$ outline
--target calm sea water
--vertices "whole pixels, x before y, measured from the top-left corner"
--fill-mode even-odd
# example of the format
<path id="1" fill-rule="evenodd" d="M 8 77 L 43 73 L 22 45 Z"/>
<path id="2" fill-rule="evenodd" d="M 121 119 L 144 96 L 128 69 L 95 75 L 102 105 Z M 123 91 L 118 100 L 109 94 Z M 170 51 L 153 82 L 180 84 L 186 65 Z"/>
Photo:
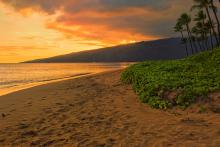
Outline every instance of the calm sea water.
<path id="1" fill-rule="evenodd" d="M 73 77 L 77 75 L 92 73 L 97 73 L 106 71 L 119 69 L 124 68 L 130 64 L 131 63 L 79 63 L 57 64 L 53 64 L 49 63 L 51 64 L 0 64 L 0 89 L 18 86 L 33 83 L 47 81 L 56 80 L 66 78 Z"/>

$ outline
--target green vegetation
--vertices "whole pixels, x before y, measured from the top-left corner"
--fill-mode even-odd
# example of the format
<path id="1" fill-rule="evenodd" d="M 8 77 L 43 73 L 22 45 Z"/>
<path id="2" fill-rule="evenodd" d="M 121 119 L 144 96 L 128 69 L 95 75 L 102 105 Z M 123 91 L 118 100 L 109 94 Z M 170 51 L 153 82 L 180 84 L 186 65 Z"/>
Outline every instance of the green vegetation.
<path id="1" fill-rule="evenodd" d="M 181 60 L 165 61 L 149 61 L 133 65 L 128 68 L 122 73 L 121 80 L 126 83 L 131 84 L 136 92 L 140 97 L 141 101 L 147 103 L 155 108 L 166 109 L 173 106 L 180 106 L 184 108 L 195 102 L 198 98 L 203 99 L 207 98 L 207 94 L 215 91 L 220 89 L 220 48 L 210 51 L 206 51 L 196 55 Z M 170 98 L 169 94 L 173 94 L 174 96 Z"/>
<path id="2" fill-rule="evenodd" d="M 121 76 L 121 80 L 126 83 L 132 84 L 134 89 L 139 95 L 141 100 L 155 108 L 166 109 L 173 106 L 180 106 L 184 108 L 197 101 L 197 99 L 203 99 L 207 98 L 207 94 L 220 89 L 220 21 L 218 17 L 218 7 L 215 6 L 220 2 L 219 0 L 194 0 L 194 4 L 190 10 L 194 12 L 195 16 L 193 19 L 189 13 L 183 13 L 177 20 L 177 22 L 173 31 L 181 33 L 182 43 L 185 44 L 186 55 L 199 54 L 187 58 L 186 59 L 169 61 L 149 61 L 134 65 L 128 68 Z M 205 108 L 201 106 L 200 111 L 204 113 Z M 206 51 L 205 52 L 198 54 L 198 52 Z M 207 51 L 211 49 L 213 51 Z M 217 47 L 217 49 L 213 48 Z"/>

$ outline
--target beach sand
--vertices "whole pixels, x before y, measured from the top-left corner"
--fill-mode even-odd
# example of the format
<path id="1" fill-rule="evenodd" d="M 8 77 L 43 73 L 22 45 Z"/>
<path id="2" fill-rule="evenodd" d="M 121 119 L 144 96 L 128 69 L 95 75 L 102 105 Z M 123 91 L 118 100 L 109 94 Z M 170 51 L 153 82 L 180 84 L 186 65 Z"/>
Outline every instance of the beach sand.
<path id="1" fill-rule="evenodd" d="M 145 147 L 152 146 L 185 146 L 192 147 L 203 146 L 216 147 L 220 146 L 220 113 L 216 106 L 216 111 L 203 113 L 177 110 L 171 110 L 167 111 L 152 109 L 148 105 L 141 103 L 130 85 L 125 85 L 120 82 L 120 75 L 121 71 L 112 71 L 114 72 L 103 73 L 95 75 L 43 85 L 20 91 L 0 97 L 0 146 L 100 146 L 122 146 L 126 147 L 141 146 Z M 220 94 L 218 93 L 213 96 L 216 99 L 220 99 Z"/>

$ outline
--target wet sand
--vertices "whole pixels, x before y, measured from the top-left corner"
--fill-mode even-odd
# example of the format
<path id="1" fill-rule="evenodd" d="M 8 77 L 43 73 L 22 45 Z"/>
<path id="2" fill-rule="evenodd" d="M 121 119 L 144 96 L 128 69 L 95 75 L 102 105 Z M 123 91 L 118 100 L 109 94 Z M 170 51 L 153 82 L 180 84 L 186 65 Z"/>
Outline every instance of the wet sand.
<path id="1" fill-rule="evenodd" d="M 41 85 L 43 85 L 56 82 L 72 79 L 73 79 L 86 76 L 89 75 L 96 74 L 94 73 L 81 73 L 83 74 L 78 74 L 71 76 L 62 78 L 47 80 L 36 82 L 24 84 L 8 87 L 2 88 L 0 88 L 0 96 L 2 96 L 15 92 L 26 89 L 34 87 Z"/>
<path id="2" fill-rule="evenodd" d="M 220 146 L 220 108 L 218 105 L 214 106 L 216 111 L 208 111 L 204 113 L 195 112 L 193 108 L 188 111 L 173 110 L 165 111 L 152 109 L 148 105 L 141 103 L 130 85 L 125 85 L 120 82 L 120 75 L 121 71 L 114 71 L 80 78 L 52 83 L 35 87 L 29 89 L 23 90 L 0 97 L 0 146 L 100 146 L 121 146 L 126 147 L 141 146 L 145 147 L 152 146 L 196 146 L 210 146 L 216 147 Z M 212 95 L 214 101 L 219 101 L 220 94 L 218 93 Z"/>

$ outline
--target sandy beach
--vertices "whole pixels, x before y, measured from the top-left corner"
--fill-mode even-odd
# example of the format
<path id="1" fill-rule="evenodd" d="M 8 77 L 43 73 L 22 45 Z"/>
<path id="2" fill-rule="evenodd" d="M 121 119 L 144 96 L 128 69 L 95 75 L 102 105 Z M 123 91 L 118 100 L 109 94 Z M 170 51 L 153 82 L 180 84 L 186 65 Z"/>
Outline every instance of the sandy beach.
<path id="1" fill-rule="evenodd" d="M 208 111 L 204 113 L 196 112 L 193 108 L 186 111 L 176 110 L 163 111 L 150 108 L 148 105 L 141 103 L 130 85 L 126 85 L 120 82 L 120 75 L 122 71 L 113 71 L 84 77 L 47 84 L 23 90 L 0 97 L 0 146 L 96 146 L 100 147 L 105 146 L 118 146 L 127 147 L 140 146 L 144 147 L 151 146 L 159 147 L 174 146 L 207 146 L 216 147 L 220 146 L 220 107 L 211 105 L 217 111 Z M 220 104 L 220 93 L 215 93 L 212 98 Z"/>

